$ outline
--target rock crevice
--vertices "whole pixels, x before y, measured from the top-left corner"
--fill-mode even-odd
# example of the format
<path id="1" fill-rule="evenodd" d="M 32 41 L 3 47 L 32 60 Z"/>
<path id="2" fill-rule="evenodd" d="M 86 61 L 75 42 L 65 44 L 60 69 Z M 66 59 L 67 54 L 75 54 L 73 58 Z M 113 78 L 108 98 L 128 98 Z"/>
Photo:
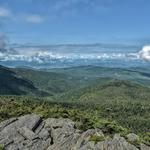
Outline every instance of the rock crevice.
<path id="1" fill-rule="evenodd" d="M 136 146 L 133 145 L 126 141 L 126 139 L 117 134 L 112 138 L 107 139 L 103 138 L 99 141 L 97 142 L 90 140 L 91 136 L 95 135 L 101 137 L 105 136 L 104 135 L 101 130 L 97 129 L 91 129 L 84 132 L 82 132 L 79 130 L 75 128 L 75 122 L 69 119 L 63 119 L 61 118 L 57 119 L 53 118 L 43 119 L 37 115 L 33 114 L 29 114 L 31 115 L 26 115 L 21 117 L 15 118 L 10 119 L 0 123 L 0 144 L 3 145 L 5 150 L 139 150 Z M 141 144 L 140 149 L 141 150 L 150 150 L 150 147 L 147 146 L 143 144 Z M 127 137 L 132 140 L 136 140 L 133 138 L 138 138 L 135 134 L 131 134 Z"/>

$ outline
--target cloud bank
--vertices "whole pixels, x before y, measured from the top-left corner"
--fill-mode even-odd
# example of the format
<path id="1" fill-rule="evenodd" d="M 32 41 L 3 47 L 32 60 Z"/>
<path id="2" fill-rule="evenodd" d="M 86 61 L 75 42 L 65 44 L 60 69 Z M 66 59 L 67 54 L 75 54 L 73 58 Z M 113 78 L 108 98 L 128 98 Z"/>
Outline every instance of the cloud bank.
<path id="1" fill-rule="evenodd" d="M 48 68 L 67 67 L 85 65 L 98 65 L 114 67 L 114 66 L 121 67 L 127 67 L 144 66 L 149 66 L 149 61 L 143 61 L 143 54 L 145 57 L 145 51 L 144 54 L 136 49 L 128 47 L 123 49 L 123 47 L 121 48 L 120 46 L 116 47 L 103 47 L 99 45 L 99 46 L 94 47 L 91 45 L 60 45 L 38 46 L 26 46 L 14 45 L 13 50 L 9 48 L 7 51 L 0 51 L 0 63 L 3 65 L 15 67 L 18 66 L 26 66 L 38 68 L 43 68 L 50 67 Z"/>
<path id="2" fill-rule="evenodd" d="M 96 60 L 102 61 L 109 60 L 138 60 L 139 58 L 139 54 L 137 53 L 131 53 L 107 52 L 102 52 L 94 53 L 90 52 L 86 53 L 69 53 L 57 52 L 51 51 L 51 49 L 30 48 L 29 48 L 25 48 L 27 49 L 19 50 L 15 50 L 15 53 L 6 53 L 0 52 L 0 61 L 22 61 L 38 63 L 39 64 L 50 63 L 58 61 L 63 61 L 61 62 L 70 61 L 74 61 L 81 60 L 85 61 Z"/>
<path id="3" fill-rule="evenodd" d="M 144 46 L 143 48 L 139 53 L 140 57 L 145 60 L 150 61 L 150 45 L 146 45 L 148 46 Z"/>

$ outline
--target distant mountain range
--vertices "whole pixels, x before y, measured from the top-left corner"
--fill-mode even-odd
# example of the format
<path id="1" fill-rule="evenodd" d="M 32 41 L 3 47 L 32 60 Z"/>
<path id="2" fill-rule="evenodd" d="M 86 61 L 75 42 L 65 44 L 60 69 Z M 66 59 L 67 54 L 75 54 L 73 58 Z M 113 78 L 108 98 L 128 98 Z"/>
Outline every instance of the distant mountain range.
<path id="1" fill-rule="evenodd" d="M 110 68 L 94 66 L 84 66 L 67 68 L 45 69 L 40 70 L 28 68 L 7 68 L 0 65 L 0 88 L 1 86 L 0 94 L 5 95 L 9 94 L 10 95 L 34 95 L 57 96 L 67 92 L 67 93 L 77 91 L 75 92 L 81 91 L 81 87 L 85 92 L 86 88 L 91 88 L 95 89 L 96 88 L 104 90 L 102 86 L 106 84 L 108 88 L 114 86 L 114 89 L 119 87 L 124 89 L 124 84 L 129 91 L 131 87 L 135 87 L 134 88 L 133 94 L 136 90 L 140 92 L 139 88 L 146 91 L 150 89 L 147 89 L 147 87 L 150 87 L 150 69 L 134 68 L 127 69 L 117 68 Z M 117 83 L 118 87 L 115 87 Z M 128 95 L 129 93 L 124 94 Z M 109 91 L 107 94 L 109 95 Z M 111 86 L 110 83 L 108 83 L 111 82 Z"/>

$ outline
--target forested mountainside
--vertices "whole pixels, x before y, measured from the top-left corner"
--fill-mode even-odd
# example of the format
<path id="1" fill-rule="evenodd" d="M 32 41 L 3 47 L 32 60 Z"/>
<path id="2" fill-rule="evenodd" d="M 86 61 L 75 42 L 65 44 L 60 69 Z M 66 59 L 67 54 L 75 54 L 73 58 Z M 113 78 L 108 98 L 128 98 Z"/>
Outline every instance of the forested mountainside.
<path id="1" fill-rule="evenodd" d="M 133 145 L 140 149 L 140 143 L 150 145 L 150 136 L 149 132 L 150 126 L 150 99 L 149 78 L 149 74 L 148 70 L 134 69 L 119 69 L 86 66 L 71 68 L 43 70 L 38 70 L 26 68 L 7 68 L 0 65 L 0 85 L 1 89 L 0 98 L 0 121 L 3 121 L 7 119 L 21 116 L 27 114 L 37 114 L 45 118 L 68 118 L 76 122 L 77 128 L 83 131 L 96 128 L 99 129 L 109 137 L 111 137 L 118 133 L 125 138 L 128 134 L 133 132 L 139 136 L 139 141 L 136 141 Z M 93 137 L 97 142 L 97 137 Z M 132 73 L 135 75 L 133 79 Z"/>

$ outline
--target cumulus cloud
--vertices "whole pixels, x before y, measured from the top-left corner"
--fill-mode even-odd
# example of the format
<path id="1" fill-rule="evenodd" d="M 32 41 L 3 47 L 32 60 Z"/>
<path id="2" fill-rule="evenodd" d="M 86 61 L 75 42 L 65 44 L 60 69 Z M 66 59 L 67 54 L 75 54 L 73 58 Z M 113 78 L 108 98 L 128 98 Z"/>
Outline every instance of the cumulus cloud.
<path id="1" fill-rule="evenodd" d="M 97 53 L 70 53 L 56 52 L 52 52 L 52 50 L 50 49 L 44 49 L 31 47 L 29 48 L 18 48 L 14 50 L 17 52 L 13 53 L 1 53 L 0 51 L 0 60 L 3 61 L 20 61 L 31 62 L 35 62 L 41 64 L 51 63 L 56 62 L 64 62 L 75 61 L 82 60 L 80 61 L 97 60 L 132 60 L 139 59 L 137 53 L 132 53 L 128 54 L 124 53 L 103 53 L 105 52 Z"/>
<path id="2" fill-rule="evenodd" d="M 10 17 L 11 15 L 11 13 L 9 9 L 2 7 L 0 7 L 0 17 L 3 18 Z"/>
<path id="3" fill-rule="evenodd" d="M 40 15 L 34 14 L 31 15 L 29 15 L 26 17 L 26 21 L 30 23 L 38 23 L 36 24 L 44 22 L 45 19 L 43 19 L 45 18 Z"/>
<path id="4" fill-rule="evenodd" d="M 0 53 L 1 57 L 7 55 L 16 54 L 16 51 L 14 49 L 9 46 L 9 38 L 5 35 L 7 34 L 1 33 L 0 34 Z"/>
<path id="5" fill-rule="evenodd" d="M 146 47 L 145 45 L 139 53 L 140 57 L 145 60 L 150 61 L 150 45 L 147 45 Z"/>

